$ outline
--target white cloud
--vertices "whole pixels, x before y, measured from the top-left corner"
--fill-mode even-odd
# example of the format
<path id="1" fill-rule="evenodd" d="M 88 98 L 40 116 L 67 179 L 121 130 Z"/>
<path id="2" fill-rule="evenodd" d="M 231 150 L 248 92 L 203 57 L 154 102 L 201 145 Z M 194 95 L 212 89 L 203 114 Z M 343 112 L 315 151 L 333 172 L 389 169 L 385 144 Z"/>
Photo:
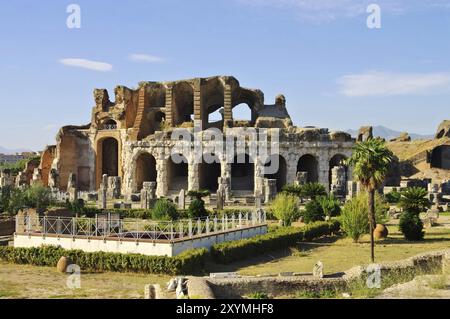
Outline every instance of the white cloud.
<path id="1" fill-rule="evenodd" d="M 283 9 L 287 9 L 293 12 L 302 20 L 317 22 L 327 22 L 335 20 L 339 18 L 349 18 L 367 14 L 366 10 L 368 5 L 374 3 L 380 5 L 382 13 L 401 14 L 412 9 L 419 9 L 436 7 L 440 8 L 448 6 L 448 0 L 236 0 L 238 3 L 250 6 L 262 6 Z"/>
<path id="2" fill-rule="evenodd" d="M 423 94 L 430 94 L 450 89 L 450 73 L 398 73 L 376 72 L 361 73 L 363 74 L 345 75 L 338 79 L 338 83 L 340 86 L 340 93 L 348 97 L 377 96 L 412 95 Z"/>
<path id="3" fill-rule="evenodd" d="M 61 59 L 59 62 L 64 65 L 73 67 L 77 67 L 96 71 L 105 72 L 111 71 L 114 67 L 112 65 L 107 63 L 89 60 L 85 59 L 73 58 L 64 58 L 66 59 Z"/>
<path id="4" fill-rule="evenodd" d="M 130 54 L 129 57 L 130 60 L 135 62 L 148 63 L 161 63 L 165 61 L 165 59 L 164 58 L 152 55 L 144 54 Z"/>

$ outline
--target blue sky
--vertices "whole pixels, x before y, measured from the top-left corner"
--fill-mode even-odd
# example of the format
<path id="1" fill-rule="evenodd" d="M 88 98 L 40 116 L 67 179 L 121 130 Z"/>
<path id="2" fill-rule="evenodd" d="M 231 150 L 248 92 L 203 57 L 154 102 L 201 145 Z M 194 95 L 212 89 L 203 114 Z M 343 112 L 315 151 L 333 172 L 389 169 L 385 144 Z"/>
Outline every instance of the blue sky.
<path id="1" fill-rule="evenodd" d="M 40 151 L 45 145 L 55 143 L 55 135 L 60 126 L 71 124 L 85 124 L 90 121 L 93 88 L 108 88 L 112 97 L 114 87 L 119 84 L 134 87 L 142 80 L 158 81 L 217 75 L 235 75 L 243 86 L 262 89 L 267 103 L 271 104 L 278 93 L 286 94 L 288 108 L 294 123 L 300 126 L 313 125 L 338 129 L 357 128 L 365 124 L 384 125 L 394 129 L 433 135 L 440 121 L 449 117 L 450 86 L 450 1 L 427 0 L 201 0 L 67 1 L 15 1 L 3 2 L 0 11 L 0 78 L 1 102 L 0 146 L 8 148 L 30 148 Z M 381 6 L 382 29 L 369 29 L 366 24 L 368 3 L 377 3 Z M 66 27 L 67 5 L 75 3 L 81 7 L 81 29 L 70 29 Z"/>

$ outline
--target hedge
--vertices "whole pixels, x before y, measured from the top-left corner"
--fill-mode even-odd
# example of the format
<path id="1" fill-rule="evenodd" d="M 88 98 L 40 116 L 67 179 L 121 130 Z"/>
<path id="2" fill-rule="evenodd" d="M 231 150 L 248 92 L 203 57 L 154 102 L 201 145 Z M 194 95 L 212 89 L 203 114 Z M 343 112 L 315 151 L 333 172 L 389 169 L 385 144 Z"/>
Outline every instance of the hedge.
<path id="1" fill-rule="evenodd" d="M 280 227 L 266 234 L 257 236 L 252 238 L 235 241 L 216 244 L 211 247 L 211 255 L 216 262 L 223 264 L 228 264 L 236 261 L 266 253 L 275 250 L 289 247 L 300 241 L 311 241 L 311 240 L 336 233 L 340 230 L 340 223 L 336 220 L 329 222 L 318 222 L 299 228 L 292 227 L 282 228 Z"/>
<path id="2" fill-rule="evenodd" d="M 29 264 L 37 266 L 48 266 L 55 267 L 62 256 L 68 257 L 84 271 L 93 271 L 130 272 L 160 274 L 176 275 L 181 274 L 192 274 L 197 273 L 203 268 L 208 251 L 205 249 L 194 249 L 186 251 L 174 257 L 158 256 L 149 256 L 137 254 L 124 254 L 101 252 L 86 252 L 79 250 L 65 250 L 60 247 L 54 246 L 43 246 L 39 248 L 26 248 L 0 247 L 0 260 L 12 263 L 21 264 Z"/>

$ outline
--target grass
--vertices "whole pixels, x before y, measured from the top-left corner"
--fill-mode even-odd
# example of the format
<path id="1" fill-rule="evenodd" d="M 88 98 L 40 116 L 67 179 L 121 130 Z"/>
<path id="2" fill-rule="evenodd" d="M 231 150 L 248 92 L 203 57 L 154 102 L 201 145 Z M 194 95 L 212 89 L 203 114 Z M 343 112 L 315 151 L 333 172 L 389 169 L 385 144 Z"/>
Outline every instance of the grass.
<path id="1" fill-rule="evenodd" d="M 324 265 L 324 274 L 332 274 L 342 272 L 359 265 L 366 265 L 370 263 L 370 242 L 368 236 L 364 236 L 359 243 L 355 243 L 350 239 L 337 237 L 325 238 L 309 243 L 298 243 L 294 249 L 287 249 L 248 259 L 228 265 L 208 264 L 209 271 L 234 271 L 244 275 L 256 275 L 277 274 L 283 272 L 290 272 L 311 273 L 315 263 L 321 261 Z M 404 240 L 396 225 L 388 225 L 390 234 L 388 239 L 376 242 L 376 262 L 384 262 L 400 260 L 428 251 L 447 249 L 450 245 L 450 228 L 442 227 L 436 227 L 426 230 L 425 240 L 420 242 L 409 242 Z"/>
<path id="2" fill-rule="evenodd" d="M 165 276 L 119 273 L 81 273 L 81 289 L 74 290 L 67 288 L 66 283 L 68 276 L 57 272 L 56 269 L 48 267 L 40 267 L 25 265 L 16 265 L 4 263 L 0 263 L 0 298 L 63 299 L 99 299 L 138 299 L 144 297 L 144 287 L 148 284 L 159 284 L 163 287 L 170 278 Z"/>

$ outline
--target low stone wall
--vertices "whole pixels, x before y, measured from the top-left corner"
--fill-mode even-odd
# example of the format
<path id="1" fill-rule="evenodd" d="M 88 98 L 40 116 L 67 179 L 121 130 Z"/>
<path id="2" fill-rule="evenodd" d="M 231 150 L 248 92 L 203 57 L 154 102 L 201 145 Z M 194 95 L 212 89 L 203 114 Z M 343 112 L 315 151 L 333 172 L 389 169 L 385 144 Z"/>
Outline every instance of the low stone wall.
<path id="1" fill-rule="evenodd" d="M 317 292 L 329 290 L 344 290 L 352 282 L 360 280 L 365 280 L 367 276 L 366 267 L 359 266 L 350 269 L 343 273 L 321 279 L 312 276 L 268 277 L 215 278 L 204 278 L 213 293 L 215 298 L 221 299 L 240 298 L 251 293 L 262 292 L 266 293 L 272 296 L 280 296 L 292 294 L 298 291 L 302 291 Z M 419 273 L 429 273 L 439 271 L 450 271 L 450 249 L 448 250 L 430 252 L 418 255 L 401 261 L 379 264 L 381 271 L 381 276 L 398 275 L 404 273 L 412 274 Z"/>
<path id="2" fill-rule="evenodd" d="M 82 250 L 86 252 L 96 252 L 100 251 L 125 254 L 129 253 L 140 254 L 151 256 L 167 256 L 171 257 L 176 256 L 187 250 L 198 248 L 205 248 L 210 249 L 214 244 L 229 241 L 244 239 L 267 233 L 267 225 L 260 225 L 241 229 L 232 229 L 223 232 L 183 239 L 179 239 L 174 241 L 165 241 L 161 240 L 157 241 L 148 240 L 122 239 L 110 237 L 105 238 L 101 237 L 91 237 L 50 234 L 45 235 L 36 233 L 31 234 L 23 233 L 15 233 L 14 238 L 14 247 L 23 248 L 41 247 L 43 245 L 47 245 L 60 246 L 67 250 Z"/>

